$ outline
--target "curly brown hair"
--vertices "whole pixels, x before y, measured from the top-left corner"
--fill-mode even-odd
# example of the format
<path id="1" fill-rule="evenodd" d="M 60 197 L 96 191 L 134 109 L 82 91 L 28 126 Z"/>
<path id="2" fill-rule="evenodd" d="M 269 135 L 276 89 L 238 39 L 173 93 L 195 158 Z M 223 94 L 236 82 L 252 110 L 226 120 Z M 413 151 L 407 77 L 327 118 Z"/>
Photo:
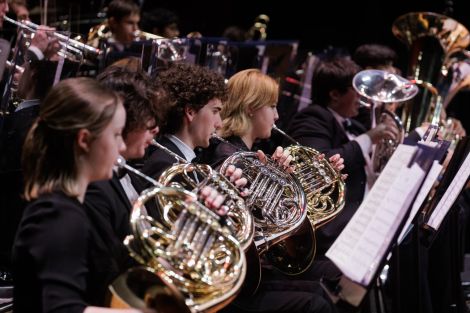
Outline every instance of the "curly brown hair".
<path id="1" fill-rule="evenodd" d="M 126 68 L 115 66 L 110 66 L 97 76 L 97 80 L 103 85 L 119 93 L 123 99 L 124 105 L 126 112 L 126 124 L 122 134 L 125 139 L 127 134 L 132 131 L 149 127 L 146 123 L 155 123 L 160 126 L 162 119 L 161 113 L 162 109 L 165 105 L 165 101 L 161 94 L 150 81 L 150 77 L 145 73 L 140 71 L 134 71 Z"/>
<path id="2" fill-rule="evenodd" d="M 168 95 L 169 100 L 171 101 L 165 114 L 165 123 L 160 132 L 165 133 L 173 134 L 181 128 L 185 110 L 186 107 L 192 108 L 197 112 L 211 100 L 214 99 L 226 100 L 226 88 L 224 79 L 221 75 L 206 68 L 196 65 L 184 63 L 175 63 L 165 70 L 158 73 L 155 84 L 162 87 Z"/>

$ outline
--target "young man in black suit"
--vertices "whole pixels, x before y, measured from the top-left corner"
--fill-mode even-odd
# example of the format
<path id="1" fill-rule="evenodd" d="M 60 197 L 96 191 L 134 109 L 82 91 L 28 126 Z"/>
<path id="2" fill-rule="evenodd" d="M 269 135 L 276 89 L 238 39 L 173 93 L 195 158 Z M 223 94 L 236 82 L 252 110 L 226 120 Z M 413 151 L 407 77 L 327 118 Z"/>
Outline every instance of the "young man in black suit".
<path id="1" fill-rule="evenodd" d="M 155 81 L 168 93 L 171 103 L 165 115 L 166 124 L 162 128 L 161 134 L 163 135 L 158 142 L 187 161 L 191 162 L 197 157 L 194 150 L 198 147 L 207 148 L 212 134 L 222 126 L 220 114 L 222 107 L 222 101 L 227 94 L 223 77 L 207 68 L 189 64 L 172 64 L 170 68 L 160 73 Z M 161 149 L 156 149 L 145 162 L 143 170 L 146 174 L 156 179 L 160 176 L 163 171 L 179 161 L 176 158 Z"/>
<path id="2" fill-rule="evenodd" d="M 346 184 L 346 204 L 342 212 L 332 221 L 317 231 L 317 254 L 324 254 L 351 218 L 362 201 L 366 190 L 367 180 L 366 165 L 373 145 L 383 138 L 396 136 L 397 130 L 393 124 L 380 124 L 368 131 L 358 122 L 350 119 L 358 114 L 359 104 L 359 97 L 352 85 L 352 79 L 360 69 L 354 62 L 347 58 L 337 58 L 332 60 L 322 61 L 315 72 L 312 79 L 312 99 L 314 104 L 297 113 L 292 120 L 289 132 L 300 144 L 314 148 L 323 153 L 328 157 L 338 153 L 344 158 L 345 172 L 348 176 Z"/>
<path id="3" fill-rule="evenodd" d="M 148 76 L 144 73 L 135 72 L 119 67 L 110 67 L 99 75 L 97 79 L 102 85 L 119 92 L 123 100 L 126 113 L 126 124 L 122 134 L 127 149 L 122 153 L 122 157 L 128 161 L 143 158 L 146 149 L 153 138 L 158 132 L 158 110 L 161 103 L 151 91 L 153 87 Z M 105 231 L 104 235 L 111 235 L 110 240 L 117 239 L 120 247 L 122 241 L 130 232 L 129 218 L 133 203 L 144 188 L 144 184 L 132 173 L 122 172 L 116 168 L 111 180 L 96 182 L 89 186 L 86 194 L 85 203 L 92 218 L 96 223 L 98 231 Z M 155 208 L 149 207 L 149 215 L 156 217 L 157 213 Z M 105 226 L 111 226 L 111 234 L 107 234 Z"/>

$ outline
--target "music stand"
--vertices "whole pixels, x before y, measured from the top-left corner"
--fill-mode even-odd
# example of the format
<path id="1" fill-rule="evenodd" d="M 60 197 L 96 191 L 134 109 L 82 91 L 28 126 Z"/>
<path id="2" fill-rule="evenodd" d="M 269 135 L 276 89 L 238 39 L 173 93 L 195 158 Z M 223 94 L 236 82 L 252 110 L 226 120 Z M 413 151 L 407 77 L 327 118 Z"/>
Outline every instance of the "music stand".
<path id="1" fill-rule="evenodd" d="M 373 286 L 386 262 L 389 254 L 396 245 L 398 237 L 411 210 L 411 204 L 415 201 L 418 191 L 421 187 L 426 173 L 437 150 L 422 146 L 413 147 L 400 145 L 386 166 L 361 206 L 346 227 L 326 254 L 338 267 L 344 273 L 339 281 L 332 285 L 323 281 L 324 287 L 335 302 L 341 300 L 353 306 L 359 306 L 367 293 Z M 380 215 L 376 214 L 380 207 Z M 364 222 L 368 216 L 368 221 Z"/>

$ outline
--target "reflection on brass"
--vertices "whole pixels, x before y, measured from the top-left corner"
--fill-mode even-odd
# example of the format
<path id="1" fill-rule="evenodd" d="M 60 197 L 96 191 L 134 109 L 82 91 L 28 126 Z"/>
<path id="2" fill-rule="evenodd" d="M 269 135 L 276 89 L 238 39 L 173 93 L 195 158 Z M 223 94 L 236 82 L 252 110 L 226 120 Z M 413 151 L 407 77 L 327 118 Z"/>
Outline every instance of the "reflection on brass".
<path id="1" fill-rule="evenodd" d="M 429 122 L 435 124 L 439 123 L 447 91 L 452 80 L 449 75 L 449 71 L 452 64 L 452 56 L 466 48 L 470 43 L 470 36 L 468 30 L 461 24 L 455 20 L 443 15 L 429 12 L 413 12 L 401 16 L 394 21 L 392 28 L 393 34 L 410 48 L 410 62 L 408 68 L 408 78 L 414 80 L 420 88 L 420 92 L 412 102 L 406 104 L 404 110 L 406 114 L 402 116 L 405 129 L 408 132 L 419 126 L 424 122 Z"/>
<path id="2" fill-rule="evenodd" d="M 418 92 L 418 87 L 412 82 L 398 75 L 380 70 L 365 70 L 356 74 L 353 79 L 353 86 L 360 96 L 366 99 L 370 102 L 371 112 L 372 128 L 388 119 L 392 120 L 398 130 L 398 134 L 397 138 L 382 139 L 375 147 L 372 158 L 372 164 L 374 173 L 380 173 L 398 146 L 404 139 L 404 129 L 401 119 L 394 113 L 386 108 L 385 104 L 398 104 L 409 100 L 416 96 Z"/>
<path id="3" fill-rule="evenodd" d="M 223 205 L 228 206 L 226 225 L 230 228 L 242 247 L 246 250 L 253 241 L 254 231 L 254 223 L 252 215 L 246 206 L 244 200 L 237 187 L 232 184 L 228 179 L 218 172 L 213 170 L 210 166 L 203 164 L 197 164 L 187 163 L 186 160 L 154 140 L 152 144 L 162 149 L 175 158 L 181 164 L 175 164 L 160 175 L 159 181 L 162 185 L 180 188 L 191 191 L 200 190 L 206 186 L 209 186 L 217 190 L 221 195 L 226 196 Z M 176 216 L 168 216 L 170 222 L 175 220 Z M 200 179 L 200 181 L 195 180 Z"/>
<path id="4" fill-rule="evenodd" d="M 184 297 L 186 306 L 196 312 L 204 311 L 225 306 L 234 298 L 242 286 L 246 273 L 246 260 L 243 250 L 236 239 L 232 236 L 229 228 L 223 225 L 219 216 L 196 201 L 195 195 L 185 190 L 162 186 L 148 189 L 143 192 L 133 206 L 131 217 L 131 234 L 126 238 L 125 243 L 131 254 L 137 261 L 145 266 L 167 284 L 175 287 Z M 163 215 L 159 222 L 155 220 L 146 213 L 145 203 L 155 200 Z M 152 296 L 146 291 L 143 301 L 152 302 Z M 176 216 L 175 222 L 170 222 L 169 216 Z M 157 287 L 156 291 L 163 289 Z"/>
<path id="5" fill-rule="evenodd" d="M 342 178 L 340 173 L 333 168 L 328 160 L 324 158 L 320 158 L 320 153 L 316 150 L 310 147 L 303 146 L 274 125 L 273 129 L 280 133 L 295 144 L 285 148 L 293 157 L 291 164 L 294 168 L 294 175 L 299 181 L 302 186 L 306 196 L 307 204 L 307 215 L 312 225 L 316 228 L 326 224 L 339 214 L 343 208 L 345 203 L 345 183 Z"/>

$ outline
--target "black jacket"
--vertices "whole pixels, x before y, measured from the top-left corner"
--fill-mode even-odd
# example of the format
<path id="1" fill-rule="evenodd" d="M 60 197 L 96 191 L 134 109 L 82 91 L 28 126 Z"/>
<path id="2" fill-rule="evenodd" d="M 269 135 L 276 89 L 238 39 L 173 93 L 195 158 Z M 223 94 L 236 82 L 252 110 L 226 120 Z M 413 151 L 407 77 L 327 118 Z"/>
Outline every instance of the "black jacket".
<path id="1" fill-rule="evenodd" d="M 345 168 L 343 172 L 349 175 L 346 181 L 346 204 L 342 211 L 333 221 L 317 230 L 317 253 L 324 254 L 352 217 L 362 201 L 366 184 L 365 161 L 359 145 L 356 141 L 350 141 L 342 127 L 338 123 L 332 113 L 326 108 L 316 105 L 312 105 L 297 113 L 292 120 L 288 133 L 301 144 L 315 149 L 323 153 L 328 157 L 333 155 L 339 153 L 344 160 Z M 357 135 L 366 130 L 356 121 L 352 120 L 357 131 Z"/>

